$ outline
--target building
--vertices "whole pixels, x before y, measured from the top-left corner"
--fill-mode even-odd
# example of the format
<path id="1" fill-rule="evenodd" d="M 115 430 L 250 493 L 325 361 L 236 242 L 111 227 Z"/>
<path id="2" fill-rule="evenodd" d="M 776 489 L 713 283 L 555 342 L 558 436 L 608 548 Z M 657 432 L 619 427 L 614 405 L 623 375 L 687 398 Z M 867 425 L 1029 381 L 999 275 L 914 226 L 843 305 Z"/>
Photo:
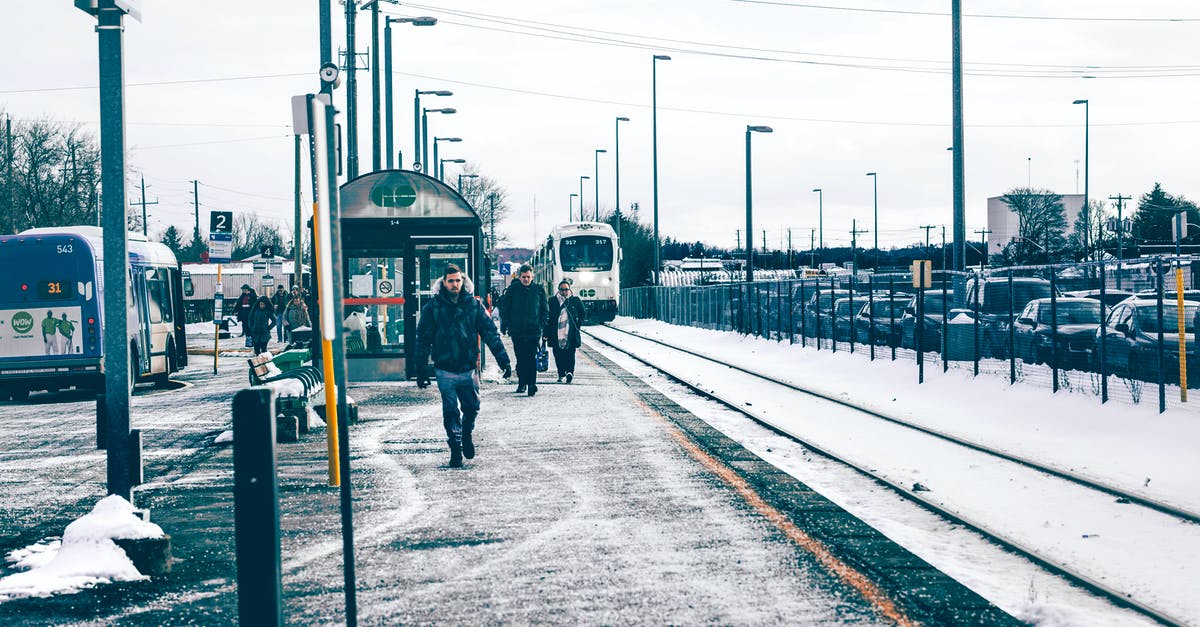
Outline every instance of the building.
<path id="1" fill-rule="evenodd" d="M 987 236 L 987 249 L 989 257 L 1000 254 L 1007 245 L 1015 240 L 1019 232 L 1019 224 L 1017 214 L 1002 200 L 1002 196 L 987 198 L 987 228 L 990 232 Z M 1074 222 L 1083 206 L 1084 194 L 1061 194 L 1062 202 L 1068 228 L 1068 233 L 1073 228 Z"/>

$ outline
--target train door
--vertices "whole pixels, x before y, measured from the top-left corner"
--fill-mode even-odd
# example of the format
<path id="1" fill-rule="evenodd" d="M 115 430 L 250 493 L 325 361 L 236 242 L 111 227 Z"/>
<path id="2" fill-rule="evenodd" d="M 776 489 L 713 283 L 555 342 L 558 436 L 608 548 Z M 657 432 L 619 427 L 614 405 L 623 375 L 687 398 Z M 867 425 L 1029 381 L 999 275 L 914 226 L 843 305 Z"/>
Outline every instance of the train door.
<path id="1" fill-rule="evenodd" d="M 410 279 L 404 283 L 405 313 L 406 318 L 405 333 L 409 347 L 415 340 L 415 331 L 421 307 L 434 295 L 433 282 L 440 278 L 447 263 L 453 263 L 463 270 L 475 285 L 474 291 L 478 292 L 481 286 L 486 289 L 487 277 L 471 277 L 471 269 L 475 267 L 475 259 L 474 238 L 467 236 L 437 236 L 435 237 L 412 237 L 412 269 L 409 275 Z M 409 367 L 408 377 L 413 377 L 417 374 Z"/>

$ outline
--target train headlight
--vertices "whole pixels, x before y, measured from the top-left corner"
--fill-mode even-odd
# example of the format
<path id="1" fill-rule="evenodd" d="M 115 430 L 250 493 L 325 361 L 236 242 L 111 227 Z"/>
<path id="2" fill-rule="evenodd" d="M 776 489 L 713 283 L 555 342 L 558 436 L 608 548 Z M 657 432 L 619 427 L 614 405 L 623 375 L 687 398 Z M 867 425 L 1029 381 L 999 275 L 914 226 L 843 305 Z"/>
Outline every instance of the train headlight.
<path id="1" fill-rule="evenodd" d="M 594 282 L 595 278 L 595 273 L 586 271 L 578 273 L 577 278 L 580 284 L 590 284 Z"/>

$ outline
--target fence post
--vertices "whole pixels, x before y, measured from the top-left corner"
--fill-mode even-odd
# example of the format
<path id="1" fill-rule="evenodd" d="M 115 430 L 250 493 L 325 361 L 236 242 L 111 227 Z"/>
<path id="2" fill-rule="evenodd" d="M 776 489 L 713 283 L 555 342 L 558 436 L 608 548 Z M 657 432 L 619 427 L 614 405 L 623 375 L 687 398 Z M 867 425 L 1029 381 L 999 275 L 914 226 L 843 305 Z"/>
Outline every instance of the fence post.
<path id="1" fill-rule="evenodd" d="M 1157 353 L 1158 369 L 1159 407 L 1160 413 L 1165 412 L 1166 407 L 1165 382 L 1165 350 L 1164 327 L 1164 288 L 1165 278 L 1163 261 L 1161 257 L 1156 259 L 1157 278 L 1157 312 L 1158 332 Z"/>
<path id="2" fill-rule="evenodd" d="M 942 302 L 943 310 L 943 315 L 941 323 L 942 354 L 943 372 L 948 372 L 948 313 L 949 309 L 948 284 L 953 275 L 948 275 L 946 270 L 943 270 Z M 921 333 L 923 330 L 925 321 L 921 319 Z"/>
<path id="3" fill-rule="evenodd" d="M 806 323 L 807 313 L 806 309 L 807 299 L 805 288 L 807 282 L 806 279 L 801 279 L 800 284 L 800 297 L 801 309 L 802 307 L 800 326 L 802 347 L 807 347 L 807 327 Z"/>
<path id="4" fill-rule="evenodd" d="M 1107 326 L 1106 321 L 1107 317 L 1106 298 L 1106 263 L 1102 260 L 1100 264 L 1099 272 L 1100 280 L 1100 297 L 1101 305 L 1100 328 L 1098 347 L 1098 370 L 1101 380 L 1101 394 L 1102 404 L 1106 403 L 1108 399 L 1108 394 L 1106 368 L 1106 351 L 1105 347 L 1107 334 Z"/>
<path id="5" fill-rule="evenodd" d="M 817 276 L 815 291 L 815 303 L 813 308 L 814 312 L 814 322 L 816 326 L 815 333 L 815 342 L 818 351 L 822 348 L 821 336 L 821 310 L 820 306 L 821 286 L 821 280 Z"/>
<path id="6" fill-rule="evenodd" d="M 283 625 L 280 545 L 279 498 L 276 468 L 275 427 L 275 400 L 273 390 L 264 386 L 240 390 L 233 399 L 234 450 L 233 454 L 234 482 L 235 532 L 239 623 L 245 625 Z"/>
<path id="7" fill-rule="evenodd" d="M 1008 322 L 1008 344 L 1010 375 L 1010 385 L 1015 384 L 1016 373 L 1015 339 L 1015 334 L 1013 310 L 1015 305 L 1015 297 L 1013 275 L 1012 271 L 1009 271 L 1007 284 L 1008 290 L 1009 311 Z M 1051 293 L 1053 298 L 1054 287 L 1053 282 L 1053 274 L 1052 272 L 1051 287 Z"/>
<path id="8" fill-rule="evenodd" d="M 895 362 L 897 346 L 899 343 L 896 332 L 896 326 L 894 302 L 895 294 L 894 275 L 889 275 L 889 314 L 890 318 L 889 325 L 889 336 L 888 340 L 891 350 L 891 360 Z"/>
<path id="9" fill-rule="evenodd" d="M 794 280 L 788 282 L 787 288 L 788 292 L 788 300 L 787 304 L 788 314 L 788 330 L 789 344 L 794 344 L 795 321 L 794 320 L 794 289 L 795 285 Z"/>
<path id="10" fill-rule="evenodd" d="M 978 376 L 979 372 L 980 352 L 979 323 L 982 312 L 980 306 L 980 297 L 981 293 L 985 287 L 983 283 L 984 279 L 981 273 L 975 272 L 975 287 L 974 314 L 973 326 L 974 340 L 974 357 L 973 375 Z"/>
<path id="11" fill-rule="evenodd" d="M 1058 345 L 1058 329 L 1057 308 L 1056 285 L 1056 275 L 1055 268 L 1051 265 L 1050 272 L 1050 294 L 1051 316 L 1052 320 L 1051 325 L 1051 349 L 1050 356 L 1052 375 L 1052 391 L 1056 393 L 1059 388 Z M 1011 282 L 1011 272 L 1010 274 L 1010 284 Z"/>
<path id="12" fill-rule="evenodd" d="M 849 296 L 849 303 L 848 320 L 850 328 L 849 339 L 849 349 L 850 353 L 854 353 L 855 349 L 855 341 L 854 324 L 856 316 L 854 309 L 854 296 L 857 283 L 857 276 L 856 274 L 851 277 L 848 298 Z M 834 332 L 836 335 L 836 311 L 834 321 Z M 857 269 L 854 271 L 857 273 Z"/>
<path id="13" fill-rule="evenodd" d="M 868 323 L 869 325 L 867 337 L 869 345 L 869 357 L 870 361 L 874 361 L 875 357 L 875 336 L 874 313 L 874 290 L 873 279 L 874 275 L 868 276 Z M 857 330 L 856 323 L 853 327 L 855 334 Z M 856 317 L 851 319 L 857 323 Z"/>

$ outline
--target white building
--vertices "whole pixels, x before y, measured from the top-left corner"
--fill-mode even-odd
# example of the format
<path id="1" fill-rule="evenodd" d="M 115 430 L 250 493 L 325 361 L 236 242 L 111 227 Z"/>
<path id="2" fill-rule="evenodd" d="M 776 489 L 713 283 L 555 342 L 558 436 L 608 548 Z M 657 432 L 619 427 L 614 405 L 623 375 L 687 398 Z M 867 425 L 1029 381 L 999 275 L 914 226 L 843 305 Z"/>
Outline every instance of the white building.
<path id="1" fill-rule="evenodd" d="M 1019 223 L 1017 214 L 999 197 L 990 197 L 987 201 L 987 228 L 990 232 L 987 236 L 987 246 L 988 256 L 1000 254 L 1007 245 L 1016 239 L 1019 233 Z M 1062 194 L 1061 198 L 1067 224 L 1068 234 L 1073 227 L 1076 218 L 1083 205 L 1083 194 Z M 972 234 L 968 233 L 969 240 Z"/>

